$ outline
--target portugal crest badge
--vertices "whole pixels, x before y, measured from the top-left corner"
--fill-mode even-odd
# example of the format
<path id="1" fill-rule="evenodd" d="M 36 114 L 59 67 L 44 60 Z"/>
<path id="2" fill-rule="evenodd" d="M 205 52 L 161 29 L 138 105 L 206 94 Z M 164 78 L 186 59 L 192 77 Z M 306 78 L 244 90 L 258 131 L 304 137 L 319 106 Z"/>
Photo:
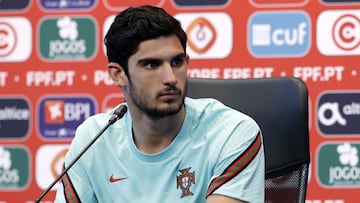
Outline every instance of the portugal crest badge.
<path id="1" fill-rule="evenodd" d="M 179 188 L 183 191 L 182 192 L 181 198 L 192 195 L 194 194 L 191 191 L 190 193 L 190 188 L 192 184 L 195 184 L 195 170 L 194 172 L 190 172 L 191 167 L 187 167 L 189 168 L 181 169 L 178 171 L 181 173 L 178 177 L 177 175 L 177 188 L 181 187 Z"/>

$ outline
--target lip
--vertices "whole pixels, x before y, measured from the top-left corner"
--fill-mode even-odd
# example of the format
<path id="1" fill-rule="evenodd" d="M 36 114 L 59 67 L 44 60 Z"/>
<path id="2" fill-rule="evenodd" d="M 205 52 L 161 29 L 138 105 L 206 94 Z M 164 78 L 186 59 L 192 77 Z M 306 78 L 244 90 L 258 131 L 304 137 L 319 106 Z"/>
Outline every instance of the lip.
<path id="1" fill-rule="evenodd" d="M 176 99 L 180 96 L 180 92 L 178 91 L 167 91 L 169 92 L 165 92 L 161 94 L 160 93 L 160 97 L 166 100 L 172 100 Z"/>

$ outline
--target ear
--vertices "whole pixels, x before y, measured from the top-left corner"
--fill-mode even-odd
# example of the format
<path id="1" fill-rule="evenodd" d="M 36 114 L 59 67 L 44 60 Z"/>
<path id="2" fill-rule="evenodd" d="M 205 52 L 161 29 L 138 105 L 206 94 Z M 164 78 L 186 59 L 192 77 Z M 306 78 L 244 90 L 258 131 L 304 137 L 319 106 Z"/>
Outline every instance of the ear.
<path id="1" fill-rule="evenodd" d="M 107 66 L 107 71 L 110 77 L 113 81 L 116 84 L 121 87 L 126 86 L 127 86 L 128 82 L 128 79 L 123 69 L 119 64 L 114 62 L 110 62 Z"/>

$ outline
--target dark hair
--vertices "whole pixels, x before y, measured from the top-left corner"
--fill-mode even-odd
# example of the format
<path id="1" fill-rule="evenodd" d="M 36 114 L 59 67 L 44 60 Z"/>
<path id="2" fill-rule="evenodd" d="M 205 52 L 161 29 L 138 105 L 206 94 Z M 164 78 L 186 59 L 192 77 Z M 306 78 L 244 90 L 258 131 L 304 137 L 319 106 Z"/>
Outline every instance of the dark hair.
<path id="1" fill-rule="evenodd" d="M 130 56 L 137 52 L 140 43 L 146 40 L 155 39 L 162 36 L 176 35 L 180 41 L 186 54 L 186 44 L 187 38 L 186 34 L 182 28 L 180 22 L 161 8 L 148 5 L 137 7 L 130 7 L 120 13 L 116 16 L 105 37 L 104 42 L 106 46 L 108 61 L 117 63 L 123 67 L 126 75 L 128 76 L 128 60 Z"/>

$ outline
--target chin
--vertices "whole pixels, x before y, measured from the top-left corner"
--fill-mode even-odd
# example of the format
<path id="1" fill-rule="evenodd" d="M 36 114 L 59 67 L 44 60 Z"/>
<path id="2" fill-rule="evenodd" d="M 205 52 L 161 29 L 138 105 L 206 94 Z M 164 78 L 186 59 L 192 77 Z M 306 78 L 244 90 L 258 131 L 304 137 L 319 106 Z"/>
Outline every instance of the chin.
<path id="1" fill-rule="evenodd" d="M 168 105 L 165 107 L 160 107 L 152 110 L 148 109 L 147 114 L 152 117 L 155 117 L 159 118 L 163 117 L 172 116 L 180 112 L 183 106 L 183 103 L 179 104 L 174 104 Z"/>

